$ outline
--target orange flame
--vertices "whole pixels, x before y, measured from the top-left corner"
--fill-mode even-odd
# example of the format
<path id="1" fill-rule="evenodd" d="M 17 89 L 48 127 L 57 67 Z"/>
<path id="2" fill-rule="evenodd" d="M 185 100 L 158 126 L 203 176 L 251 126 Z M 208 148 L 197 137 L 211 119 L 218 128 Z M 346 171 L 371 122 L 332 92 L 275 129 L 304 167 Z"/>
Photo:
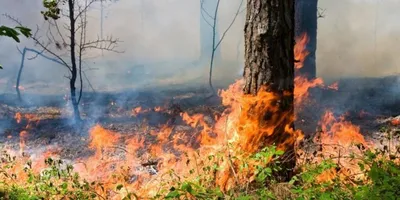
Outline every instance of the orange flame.
<path id="1" fill-rule="evenodd" d="M 309 53 L 306 49 L 306 46 L 309 41 L 309 38 L 306 33 L 303 33 L 302 35 L 297 38 L 296 37 L 296 42 L 294 47 L 295 63 L 295 69 L 299 69 L 303 67 L 304 66 L 304 62 Z"/>
<path id="2" fill-rule="evenodd" d="M 294 80 L 295 84 L 294 92 L 295 100 L 295 106 L 298 107 L 302 107 L 303 104 L 307 103 L 307 100 L 309 96 L 309 92 L 308 92 L 310 88 L 320 87 L 324 87 L 324 81 L 320 78 L 318 78 L 310 80 L 306 77 L 301 75 L 297 75 Z M 304 67 L 304 62 L 307 57 L 310 53 L 306 50 L 306 46 L 309 41 L 309 36 L 305 33 L 297 38 L 296 38 L 296 42 L 294 47 L 295 61 L 296 59 L 295 66 L 295 70 L 299 71 L 298 70 Z M 335 83 L 327 87 L 328 89 L 337 90 L 338 90 L 338 85 L 339 84 Z"/>
<path id="3" fill-rule="evenodd" d="M 20 150 L 20 154 L 24 154 L 23 153 L 26 147 L 26 142 L 28 135 L 28 130 L 32 128 L 33 126 L 33 124 L 38 125 L 38 124 L 40 121 L 40 120 L 36 115 L 32 114 L 26 114 L 22 115 L 21 113 L 17 112 L 14 117 L 14 118 L 19 125 L 25 117 L 26 121 L 27 119 L 27 124 L 25 127 L 26 130 L 22 130 L 19 135 L 20 137 L 20 144 L 19 142 Z"/>
<path id="4" fill-rule="evenodd" d="M 17 112 L 15 115 L 14 119 L 15 119 L 18 124 L 21 123 L 22 117 L 21 113 Z"/>
<path id="5" fill-rule="evenodd" d="M 321 127 L 321 133 L 314 138 L 314 142 L 321 144 L 322 149 L 321 154 L 323 158 L 330 158 L 336 162 L 340 165 L 340 170 L 336 171 L 333 169 L 327 171 L 318 176 L 318 181 L 321 182 L 331 181 L 334 178 L 338 176 L 342 178 L 347 177 L 351 174 L 360 174 L 360 169 L 356 160 L 352 159 L 350 155 L 358 154 L 361 155 L 362 153 L 362 149 L 366 149 L 370 148 L 371 144 L 366 141 L 363 136 L 360 132 L 360 127 L 356 126 L 349 122 L 344 119 L 344 116 L 342 116 L 337 119 L 331 111 L 326 111 L 326 112 L 319 123 Z M 363 148 L 360 149 L 360 144 Z"/>
<path id="6" fill-rule="evenodd" d="M 354 144 L 362 144 L 365 146 L 369 146 L 360 132 L 360 127 L 354 125 L 350 122 L 346 121 L 343 116 L 339 118 L 339 120 L 336 119 L 331 111 L 326 111 L 320 123 L 322 129 L 321 142 L 324 144 L 331 144 L 333 143 L 347 147 L 348 147 Z"/>

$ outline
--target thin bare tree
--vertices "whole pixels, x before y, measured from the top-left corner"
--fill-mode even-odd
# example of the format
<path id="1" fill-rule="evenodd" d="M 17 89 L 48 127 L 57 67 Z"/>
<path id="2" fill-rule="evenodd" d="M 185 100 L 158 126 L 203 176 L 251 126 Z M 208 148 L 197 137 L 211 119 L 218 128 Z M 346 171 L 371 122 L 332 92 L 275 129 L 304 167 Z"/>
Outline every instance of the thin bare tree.
<path id="1" fill-rule="evenodd" d="M 212 78 L 213 70 L 215 59 L 216 52 L 219 47 L 230 29 L 236 20 L 239 15 L 239 14 L 243 12 L 243 8 L 242 7 L 244 0 L 241 0 L 240 4 L 238 7 L 232 20 L 226 29 L 225 29 L 220 38 L 216 38 L 218 37 L 217 31 L 218 27 L 217 26 L 219 8 L 220 4 L 220 0 L 217 0 L 215 9 L 213 13 L 208 12 L 204 7 L 205 0 L 200 0 L 201 11 L 201 15 L 204 21 L 211 27 L 212 31 L 212 39 L 211 54 L 209 68 L 209 84 L 210 88 L 215 95 L 215 90 L 212 83 Z"/>
<path id="2" fill-rule="evenodd" d="M 87 13 L 93 4 L 104 0 L 60 0 L 56 1 L 44 0 L 44 6 L 47 10 L 41 12 L 47 22 L 47 30 L 43 30 L 38 27 L 35 33 L 30 37 L 41 50 L 39 51 L 40 55 L 50 55 L 55 60 L 63 65 L 70 75 L 66 76 L 69 80 L 70 94 L 70 98 L 74 113 L 74 118 L 76 122 L 81 122 L 81 117 L 79 107 L 83 91 L 83 85 L 82 66 L 84 57 L 86 56 L 89 50 L 109 51 L 119 53 L 116 49 L 120 41 L 110 36 L 103 38 L 98 37 L 96 40 L 89 40 L 87 37 L 87 23 L 88 25 Z M 79 92 L 76 88 L 77 80 L 80 84 Z M 22 24 L 14 18 L 9 17 L 18 24 Z M 43 40 L 43 35 L 39 36 L 41 32 L 46 36 Z M 65 21 L 62 27 L 58 24 Z"/>
<path id="3" fill-rule="evenodd" d="M 17 48 L 21 55 L 21 61 L 16 80 L 15 88 L 17 93 L 18 99 L 21 102 L 23 102 L 22 96 L 21 95 L 20 86 L 22 74 L 23 70 L 25 66 L 25 60 L 32 60 L 38 57 L 39 56 L 53 62 L 58 64 L 63 65 L 63 63 L 59 61 L 60 60 L 47 56 L 49 55 L 43 54 L 43 51 L 39 51 L 35 49 L 24 47 L 22 51 L 17 47 Z M 82 71 L 86 81 L 93 91 L 94 92 L 96 92 L 88 78 L 85 72 L 86 71 Z M 34 57 L 26 58 L 26 56 L 28 52 L 35 53 Z"/>

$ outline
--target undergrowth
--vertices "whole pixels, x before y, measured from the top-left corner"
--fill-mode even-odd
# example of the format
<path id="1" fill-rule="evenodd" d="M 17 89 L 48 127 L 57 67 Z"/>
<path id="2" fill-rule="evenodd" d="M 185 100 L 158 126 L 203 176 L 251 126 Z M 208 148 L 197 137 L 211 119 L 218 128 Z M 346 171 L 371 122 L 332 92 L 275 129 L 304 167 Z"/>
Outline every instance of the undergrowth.
<path id="1" fill-rule="evenodd" d="M 351 159 L 356 159 L 363 179 L 358 179 L 336 175 L 324 181 L 317 179 L 324 173 L 331 170 L 336 170 L 341 167 L 332 160 L 328 159 L 317 164 L 308 164 L 287 183 L 278 183 L 274 178 L 274 173 L 282 170 L 278 159 L 284 153 L 273 147 L 268 147 L 246 159 L 230 158 L 238 167 L 236 180 L 241 182 L 227 191 L 223 191 L 213 183 L 211 174 L 220 170 L 218 164 L 203 167 L 196 178 L 189 180 L 179 176 L 171 170 L 169 175 L 174 178 L 167 182 L 161 183 L 168 186 L 169 190 L 161 190 L 151 199 L 235 199 L 239 200 L 262 199 L 320 199 L 324 200 L 347 199 L 357 199 L 361 200 L 368 199 L 397 199 L 400 195 L 400 166 L 393 155 L 388 157 L 386 152 L 382 151 L 375 152 L 365 151 L 363 155 L 356 156 L 352 154 Z M 73 171 L 73 166 L 64 164 L 61 160 L 46 159 L 45 163 L 47 168 L 37 173 L 30 162 L 26 163 L 23 174 L 14 174 L 9 171 L 17 164 L 15 158 L 4 153 L 1 160 L 0 177 L 0 199 L 23 200 L 56 199 L 108 199 L 95 191 L 103 186 L 100 182 L 88 182 Z M 135 193 L 126 189 L 124 199 L 143 199 L 136 196 Z M 252 168 L 252 176 L 241 177 L 237 174 Z M 113 192 L 117 193 L 125 189 L 124 184 L 117 184 Z M 219 155 L 211 155 L 208 160 L 215 160 Z M 25 183 L 19 182 L 23 178 L 27 179 Z M 195 173 L 196 169 L 190 169 L 191 173 Z"/>

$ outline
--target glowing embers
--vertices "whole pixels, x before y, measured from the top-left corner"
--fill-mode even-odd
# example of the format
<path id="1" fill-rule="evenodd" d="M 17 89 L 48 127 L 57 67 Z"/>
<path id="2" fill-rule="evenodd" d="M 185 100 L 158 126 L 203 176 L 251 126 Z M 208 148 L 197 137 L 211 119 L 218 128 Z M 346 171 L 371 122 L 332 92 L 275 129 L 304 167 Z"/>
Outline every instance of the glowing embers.
<path id="1" fill-rule="evenodd" d="M 26 147 L 26 143 L 30 129 L 39 124 L 40 120 L 37 115 L 31 114 L 22 114 L 18 112 L 18 113 L 15 114 L 14 118 L 18 124 L 22 123 L 23 121 L 26 122 L 25 130 L 22 130 L 19 135 L 20 137 L 20 152 L 21 156 L 23 154 Z"/>

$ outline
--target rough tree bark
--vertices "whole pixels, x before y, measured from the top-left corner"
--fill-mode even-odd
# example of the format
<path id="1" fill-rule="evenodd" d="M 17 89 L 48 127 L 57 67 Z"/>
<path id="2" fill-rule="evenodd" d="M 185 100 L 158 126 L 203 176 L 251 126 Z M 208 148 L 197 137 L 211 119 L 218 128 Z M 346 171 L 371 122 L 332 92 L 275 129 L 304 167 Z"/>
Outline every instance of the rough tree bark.
<path id="1" fill-rule="evenodd" d="M 316 77 L 316 58 L 317 38 L 317 34 L 318 4 L 318 0 L 296 0 L 295 11 L 296 9 L 295 20 L 295 37 L 301 36 L 304 32 L 309 36 L 309 41 L 306 48 L 309 52 L 309 54 L 306 58 L 304 62 L 304 66 L 298 71 L 300 74 L 312 79 Z"/>
<path id="2" fill-rule="evenodd" d="M 244 30 L 245 34 L 245 62 L 244 73 L 245 85 L 243 90 L 245 94 L 249 94 L 256 95 L 263 86 L 267 87 L 269 91 L 276 93 L 279 97 L 277 103 L 280 108 L 278 112 L 273 113 L 265 113 L 264 120 L 264 124 L 273 124 L 277 126 L 273 134 L 264 139 L 265 143 L 261 145 L 282 144 L 285 142 L 286 155 L 292 154 L 294 149 L 294 143 L 286 143 L 288 137 L 292 137 L 285 130 L 285 126 L 289 124 L 294 129 L 293 120 L 294 110 L 293 103 L 294 77 L 294 54 L 293 50 L 294 46 L 294 0 L 247 0 L 247 10 L 246 21 Z M 280 172 L 279 179 L 284 181 L 291 176 L 291 172 L 295 164 L 294 157 L 286 161 L 284 167 L 287 171 Z M 276 117 L 271 118 L 271 114 L 276 115 L 281 115 L 284 120 L 281 121 Z"/>

